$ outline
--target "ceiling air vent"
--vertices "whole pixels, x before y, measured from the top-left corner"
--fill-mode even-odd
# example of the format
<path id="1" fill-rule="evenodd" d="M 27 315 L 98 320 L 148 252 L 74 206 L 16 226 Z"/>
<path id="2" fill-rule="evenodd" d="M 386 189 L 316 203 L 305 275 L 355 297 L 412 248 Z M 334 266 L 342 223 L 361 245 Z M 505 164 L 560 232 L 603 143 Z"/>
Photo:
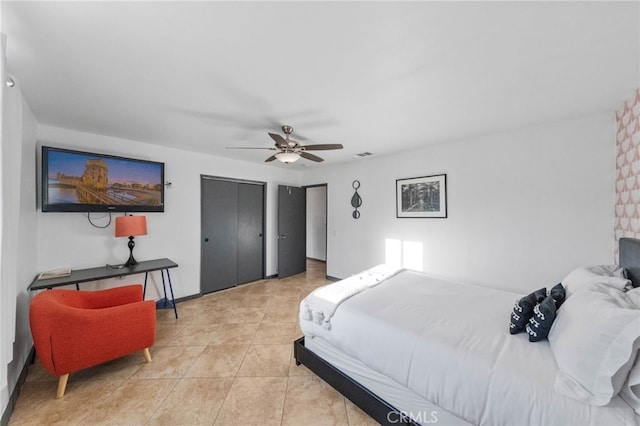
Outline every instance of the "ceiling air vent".
<path id="1" fill-rule="evenodd" d="M 364 152 L 356 154 L 356 156 L 360 157 L 364 157 L 374 155 L 370 152 Z"/>

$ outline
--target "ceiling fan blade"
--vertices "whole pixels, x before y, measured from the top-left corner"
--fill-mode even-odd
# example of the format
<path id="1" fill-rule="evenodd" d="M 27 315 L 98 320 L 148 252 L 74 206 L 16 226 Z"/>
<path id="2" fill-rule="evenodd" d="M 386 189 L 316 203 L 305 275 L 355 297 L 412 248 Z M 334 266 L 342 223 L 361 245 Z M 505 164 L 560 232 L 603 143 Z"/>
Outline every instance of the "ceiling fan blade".
<path id="1" fill-rule="evenodd" d="M 226 149 L 250 149 L 267 150 L 276 150 L 276 148 L 272 148 L 256 147 L 226 147 Z"/>
<path id="2" fill-rule="evenodd" d="M 300 147 L 307 151 L 312 150 L 329 150 L 342 149 L 344 145 L 340 144 L 315 144 L 313 145 L 309 145 Z"/>
<path id="3" fill-rule="evenodd" d="M 301 157 L 309 160 L 317 162 L 321 162 L 325 160 L 322 158 L 312 154 L 303 151 L 299 153 Z"/>
<path id="4" fill-rule="evenodd" d="M 266 162 L 270 162 L 275 160 L 277 158 L 275 157 L 277 156 L 273 155 L 271 156 L 264 161 Z"/>
<path id="5" fill-rule="evenodd" d="M 281 135 L 273 133 L 268 133 L 271 138 L 279 145 L 288 145 L 288 143 Z"/>

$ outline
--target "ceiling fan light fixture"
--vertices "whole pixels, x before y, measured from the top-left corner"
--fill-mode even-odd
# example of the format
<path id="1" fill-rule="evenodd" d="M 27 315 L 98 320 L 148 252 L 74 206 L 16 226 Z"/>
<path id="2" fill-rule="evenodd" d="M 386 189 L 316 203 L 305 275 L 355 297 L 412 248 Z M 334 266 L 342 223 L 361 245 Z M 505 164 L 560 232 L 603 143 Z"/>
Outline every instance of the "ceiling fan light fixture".
<path id="1" fill-rule="evenodd" d="M 267 132 L 271 139 L 275 142 L 275 146 L 270 148 L 262 147 L 227 147 L 230 149 L 261 149 L 275 151 L 280 151 L 276 154 L 268 157 L 264 162 L 271 162 L 277 160 L 286 164 L 297 161 L 301 157 L 307 160 L 318 162 L 324 161 L 323 158 L 306 151 L 318 151 L 342 149 L 342 144 L 314 144 L 301 146 L 299 142 L 290 139 L 289 136 L 294 129 L 286 125 L 281 127 L 286 136 L 284 139 L 280 134 Z"/>
<path id="2" fill-rule="evenodd" d="M 301 156 L 297 153 L 293 152 L 282 152 L 275 155 L 275 157 L 280 161 L 284 163 L 291 163 L 297 161 L 300 157 Z"/>

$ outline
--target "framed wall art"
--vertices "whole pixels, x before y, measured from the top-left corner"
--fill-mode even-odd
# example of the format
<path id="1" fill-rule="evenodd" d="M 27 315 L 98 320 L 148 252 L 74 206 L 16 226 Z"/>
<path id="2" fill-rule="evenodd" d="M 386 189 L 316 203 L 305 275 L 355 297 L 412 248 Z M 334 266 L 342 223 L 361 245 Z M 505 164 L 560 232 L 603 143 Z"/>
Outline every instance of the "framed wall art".
<path id="1" fill-rule="evenodd" d="M 447 218 L 447 213 L 446 174 L 434 175 L 396 180 L 396 216 L 399 218 Z"/>

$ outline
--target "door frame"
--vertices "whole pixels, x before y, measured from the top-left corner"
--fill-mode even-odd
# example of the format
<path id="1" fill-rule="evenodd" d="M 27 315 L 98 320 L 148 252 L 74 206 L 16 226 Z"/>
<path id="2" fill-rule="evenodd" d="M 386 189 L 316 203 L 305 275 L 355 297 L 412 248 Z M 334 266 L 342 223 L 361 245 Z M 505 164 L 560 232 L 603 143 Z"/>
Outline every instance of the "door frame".
<path id="1" fill-rule="evenodd" d="M 266 240 L 267 242 L 266 225 L 267 199 L 267 182 L 236 178 L 217 176 L 212 175 L 200 174 L 200 231 L 199 235 L 200 241 L 200 283 L 202 282 L 202 271 L 204 246 L 204 239 L 202 226 L 203 212 L 202 202 L 204 194 L 204 180 L 214 180 L 246 184 L 250 184 L 262 186 L 263 189 L 262 194 L 263 201 L 262 220 L 262 279 L 265 279 L 266 275 Z M 199 293 L 202 295 L 202 286 L 200 285 Z"/>
<path id="2" fill-rule="evenodd" d="M 301 187 L 305 190 L 305 195 L 308 188 L 322 187 L 326 187 L 325 194 L 325 215 L 326 219 L 325 226 L 325 273 L 326 276 L 326 270 L 328 270 L 328 264 L 329 260 L 328 253 L 328 245 L 329 247 L 328 240 L 329 235 L 328 232 L 328 222 L 329 218 L 328 213 L 328 201 L 329 197 L 328 190 L 329 192 L 328 183 L 322 183 L 318 184 L 305 185 Z M 305 212 L 305 225 L 306 223 L 306 214 Z"/>

